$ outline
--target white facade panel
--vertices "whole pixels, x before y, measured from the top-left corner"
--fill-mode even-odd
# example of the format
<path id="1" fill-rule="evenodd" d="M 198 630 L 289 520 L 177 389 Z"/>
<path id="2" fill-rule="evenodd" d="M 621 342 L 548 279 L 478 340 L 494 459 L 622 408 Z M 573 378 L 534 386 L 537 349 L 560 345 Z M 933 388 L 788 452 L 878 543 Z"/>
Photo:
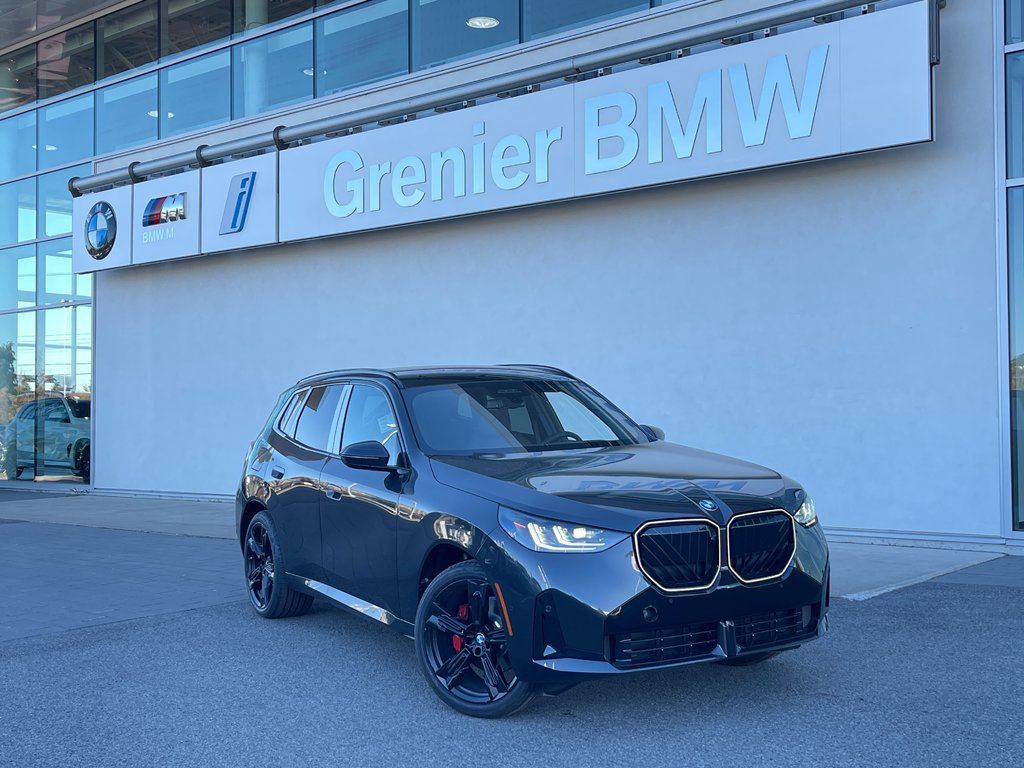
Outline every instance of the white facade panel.
<path id="1" fill-rule="evenodd" d="M 72 204 L 72 267 L 76 275 L 131 265 L 132 247 L 132 212 L 133 186 L 125 186 L 75 198 Z"/>
<path id="2" fill-rule="evenodd" d="M 200 216 L 201 252 L 208 253 L 254 247 L 274 243 L 277 239 L 277 152 L 272 152 L 258 156 L 212 166 L 201 169 L 201 186 L 204 203 Z"/>
<path id="3" fill-rule="evenodd" d="M 199 254 L 199 213 L 201 209 L 200 190 L 200 172 L 196 170 L 140 182 L 134 185 L 132 256 L 132 265 L 156 262 Z"/>

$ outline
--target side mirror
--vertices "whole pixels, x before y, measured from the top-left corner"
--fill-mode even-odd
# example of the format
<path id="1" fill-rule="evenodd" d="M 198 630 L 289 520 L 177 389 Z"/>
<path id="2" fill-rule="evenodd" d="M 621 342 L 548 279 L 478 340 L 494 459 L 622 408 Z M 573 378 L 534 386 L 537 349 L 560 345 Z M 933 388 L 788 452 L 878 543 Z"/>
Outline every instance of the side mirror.
<path id="1" fill-rule="evenodd" d="M 665 440 L 665 432 L 661 428 L 647 425 L 640 425 L 641 430 L 653 441 L 660 440 Z"/>
<path id="2" fill-rule="evenodd" d="M 389 470 L 390 455 L 384 445 L 376 441 L 365 441 L 352 444 L 344 448 L 340 456 L 342 460 L 347 466 L 360 469 Z"/>

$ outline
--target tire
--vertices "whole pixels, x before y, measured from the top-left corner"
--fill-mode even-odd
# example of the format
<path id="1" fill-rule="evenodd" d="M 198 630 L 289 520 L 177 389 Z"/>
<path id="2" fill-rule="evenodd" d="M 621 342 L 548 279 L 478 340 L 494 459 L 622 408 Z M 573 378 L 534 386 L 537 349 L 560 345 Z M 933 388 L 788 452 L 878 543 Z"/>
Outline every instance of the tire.
<path id="1" fill-rule="evenodd" d="M 415 645 L 420 667 L 430 687 L 441 700 L 454 709 L 469 716 L 484 718 L 498 718 L 510 715 L 527 705 L 540 691 L 538 686 L 519 680 L 508 659 L 507 640 L 493 588 L 481 566 L 473 561 L 464 561 L 445 570 L 429 584 L 419 604 L 415 621 Z"/>
<path id="2" fill-rule="evenodd" d="M 723 659 L 718 662 L 720 664 L 733 667 L 745 667 L 760 664 L 778 655 L 778 652 L 763 652 L 758 653 Z"/>
<path id="3" fill-rule="evenodd" d="M 262 510 L 250 521 L 243 544 L 243 565 L 247 591 L 253 608 L 260 617 L 274 619 L 300 615 L 309 610 L 314 597 L 293 590 L 288 585 L 285 565 L 282 558 L 277 534 L 269 515 Z"/>
<path id="4" fill-rule="evenodd" d="M 81 452 L 78 460 L 78 464 L 76 474 L 86 482 L 90 482 L 91 462 L 90 448 L 87 445 Z"/>

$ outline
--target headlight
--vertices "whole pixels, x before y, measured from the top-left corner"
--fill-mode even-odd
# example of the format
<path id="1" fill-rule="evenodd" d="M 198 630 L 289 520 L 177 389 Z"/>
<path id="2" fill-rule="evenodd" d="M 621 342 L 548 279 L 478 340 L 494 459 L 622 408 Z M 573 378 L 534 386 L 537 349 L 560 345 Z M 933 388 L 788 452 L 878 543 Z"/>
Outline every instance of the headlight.
<path id="1" fill-rule="evenodd" d="M 502 507 L 499 507 L 499 524 L 513 538 L 522 545 L 539 552 L 596 552 L 605 550 L 628 537 L 626 533 L 611 531 L 570 523 L 544 519 Z"/>
<path id="2" fill-rule="evenodd" d="M 794 516 L 797 522 L 806 527 L 812 527 L 817 521 L 816 513 L 814 504 L 810 497 L 806 497 L 804 501 L 796 512 Z"/>

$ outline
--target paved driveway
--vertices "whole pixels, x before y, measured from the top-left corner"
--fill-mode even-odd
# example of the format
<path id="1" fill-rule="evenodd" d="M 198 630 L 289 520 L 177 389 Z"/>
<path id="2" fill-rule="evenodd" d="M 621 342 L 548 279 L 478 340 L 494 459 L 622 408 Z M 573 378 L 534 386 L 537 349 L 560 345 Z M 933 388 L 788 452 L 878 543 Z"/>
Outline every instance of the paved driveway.
<path id="1" fill-rule="evenodd" d="M 416 667 L 411 642 L 365 619 L 320 604 L 310 616 L 274 622 L 254 617 L 241 591 L 236 550 L 230 541 L 35 523 L 0 524 L 0 766 L 199 766 L 310 765 L 607 766 L 1007 766 L 1024 764 L 1024 655 L 1024 558 L 1007 558 L 861 602 L 835 600 L 829 637 L 754 668 L 690 667 L 589 683 L 556 698 L 544 698 L 515 718 L 495 722 L 469 719 L 446 709 L 428 689 Z"/>

